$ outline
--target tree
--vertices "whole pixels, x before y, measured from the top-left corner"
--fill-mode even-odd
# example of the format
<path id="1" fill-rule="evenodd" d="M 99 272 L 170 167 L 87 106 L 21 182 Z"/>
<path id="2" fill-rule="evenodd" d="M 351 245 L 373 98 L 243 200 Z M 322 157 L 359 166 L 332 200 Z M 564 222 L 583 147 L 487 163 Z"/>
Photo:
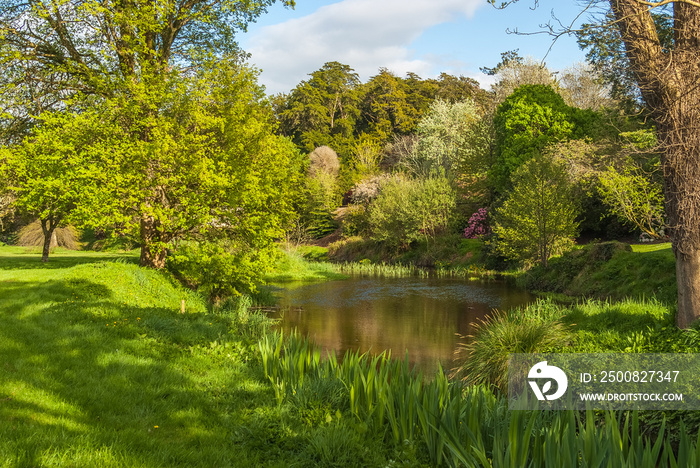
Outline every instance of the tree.
<path id="1" fill-rule="evenodd" d="M 563 71 L 559 82 L 562 96 L 568 105 L 574 107 L 581 109 L 586 109 L 599 110 L 604 107 L 612 104 L 609 86 L 605 85 L 602 77 L 594 70 L 590 64 L 577 63 Z"/>
<path id="2" fill-rule="evenodd" d="M 17 0 L 0 2 L 0 69 L 14 71 L 14 80 L 24 77 L 23 87 L 28 91 L 17 95 L 39 99 L 49 94 L 59 101 L 64 108 L 84 96 L 93 96 L 96 104 L 107 99 L 122 106 L 121 122 L 127 125 L 124 135 L 137 147 L 149 150 L 138 155 L 143 177 L 140 194 L 148 198 L 132 209 L 139 211 L 142 248 L 141 265 L 162 268 L 165 253 L 163 239 L 172 236 L 166 233 L 170 223 L 161 223 L 160 208 L 167 200 L 157 183 L 168 176 L 159 174 L 164 155 L 153 150 L 169 150 L 174 147 L 158 147 L 157 143 L 170 105 L 167 95 L 173 88 L 169 81 L 200 67 L 205 60 L 212 57 L 225 62 L 240 54 L 234 34 L 265 11 L 275 0 L 248 2 L 225 0 L 213 4 L 202 0 L 181 1 L 169 0 L 148 6 L 131 2 L 86 0 L 68 0 L 61 2 L 40 1 L 28 3 Z M 286 0 L 284 4 L 293 6 L 293 0 Z M 23 75 L 16 70 L 25 70 Z"/>
<path id="3" fill-rule="evenodd" d="M 280 124 L 280 133 L 290 136 L 303 151 L 310 152 L 319 146 L 328 145 L 341 150 L 342 156 L 347 156 L 343 150 L 351 148 L 354 142 L 355 126 L 360 114 L 358 107 L 358 92 L 359 78 L 352 68 L 338 62 L 328 62 L 320 69 L 310 74 L 310 80 L 301 82 L 288 96 L 282 98 L 282 102 L 277 111 Z"/>
<path id="4" fill-rule="evenodd" d="M 294 184 L 300 184 L 299 169 L 301 157 L 288 139 L 275 135 L 271 111 L 264 105 L 262 89 L 257 85 L 255 72 L 243 66 L 219 60 L 210 63 L 194 77 L 171 78 L 162 89 L 148 89 L 137 103 L 149 102 L 153 108 L 161 109 L 158 119 L 145 119 L 139 108 L 134 109 L 131 102 L 118 101 L 107 116 L 118 121 L 129 148 L 116 154 L 121 183 L 108 186 L 117 199 L 120 221 L 138 229 L 142 246 L 140 263 L 158 268 L 164 267 L 167 246 L 175 240 L 191 238 L 202 239 L 222 237 L 236 240 L 241 249 L 268 250 L 274 238 L 280 238 L 285 224 L 291 214 L 290 193 Z M 145 133 L 150 137 L 145 141 L 137 137 Z"/>
<path id="5" fill-rule="evenodd" d="M 51 242 L 56 229 L 65 225 L 71 218 L 76 219 L 87 212 L 79 207 L 104 207 L 101 188 L 111 177 L 100 163 L 106 148 L 98 141 L 112 138 L 108 128 L 94 112 L 80 114 L 44 114 L 41 125 L 20 145 L 8 150 L 2 176 L 9 180 L 9 187 L 14 197 L 13 203 L 16 208 L 39 219 L 43 235 L 42 262 L 48 262 Z M 115 145 L 107 144 L 110 151 L 115 150 Z"/>
<path id="6" fill-rule="evenodd" d="M 492 91 L 495 96 L 494 100 L 496 105 L 500 104 L 518 88 L 524 85 L 535 85 L 556 86 L 556 82 L 552 74 L 547 68 L 545 64 L 536 61 L 531 57 L 522 58 L 515 50 L 501 53 L 501 62 L 492 68 L 485 67 L 480 70 L 485 73 L 496 77 L 497 81 L 492 87 Z"/>
<path id="7" fill-rule="evenodd" d="M 315 149 L 309 155 L 309 173 L 313 176 L 320 172 L 323 172 L 333 176 L 333 177 L 337 177 L 340 167 L 338 156 L 334 150 L 327 146 L 322 146 Z"/>
<path id="8" fill-rule="evenodd" d="M 577 213 L 566 168 L 548 156 L 539 155 L 526 162 L 513 174 L 512 181 L 513 188 L 502 205 L 494 213 L 493 231 L 497 240 L 497 250 L 507 258 L 528 262 L 538 262 L 545 266 L 552 255 L 561 251 L 573 244 L 572 237 L 576 235 L 577 224 L 575 220 Z"/>
<path id="9" fill-rule="evenodd" d="M 498 107 L 494 120 L 497 150 L 496 159 L 490 175 L 494 188 L 501 193 L 508 187 L 510 176 L 518 167 L 553 143 L 570 137 L 574 129 L 571 119 L 570 109 L 563 100 L 551 87 L 542 85 L 525 85 L 518 88 Z"/>
<path id="10" fill-rule="evenodd" d="M 369 223 L 373 239 L 397 250 L 405 249 L 413 242 L 423 239 L 428 240 L 447 229 L 456 205 L 454 189 L 445 177 L 435 177 L 424 179 L 404 179 L 399 176 L 382 181 L 379 195 L 372 202 L 369 208 Z"/>
<path id="11" fill-rule="evenodd" d="M 418 177 L 425 177 L 442 172 L 451 180 L 455 180 L 461 170 L 468 166 L 470 173 L 485 173 L 484 154 L 487 144 L 485 136 L 488 132 L 483 127 L 482 119 L 474 103 L 470 101 L 455 102 L 451 104 L 439 99 L 433 102 L 429 110 L 420 121 L 417 127 L 418 142 L 411 155 L 402 161 L 402 165 L 410 172 Z"/>
<path id="12" fill-rule="evenodd" d="M 639 104 L 641 97 L 636 81 L 625 52 L 625 47 L 618 28 L 614 21 L 612 12 L 608 12 L 602 24 L 588 23 L 582 25 L 580 29 L 575 32 L 580 48 L 587 50 L 586 57 L 588 62 L 610 88 L 611 97 L 624 103 Z M 668 15 L 652 12 L 652 16 L 662 45 L 667 51 L 673 43 L 673 31 L 672 20 Z"/>
<path id="13" fill-rule="evenodd" d="M 439 99 L 452 103 L 469 100 L 475 103 L 482 113 L 486 112 L 491 106 L 492 98 L 488 92 L 482 89 L 477 81 L 472 78 L 461 76 L 457 77 L 446 73 L 441 73 L 437 79 L 438 89 L 435 98 Z"/>
<path id="14" fill-rule="evenodd" d="M 386 69 L 380 69 L 379 73 L 362 86 L 362 99 L 360 104 L 362 113 L 360 131 L 377 137 L 382 144 L 386 144 L 395 135 L 405 135 L 414 131 L 420 117 L 420 111 L 409 102 L 410 90 L 406 82 Z"/>
<path id="15" fill-rule="evenodd" d="M 646 173 L 639 167 L 627 167 L 621 173 L 611 167 L 600 175 L 600 180 L 599 190 L 604 201 L 610 208 L 612 212 L 624 221 L 631 224 L 644 233 L 654 238 L 661 238 L 664 226 L 663 193 L 661 185 L 654 184 Z"/>
<path id="16" fill-rule="evenodd" d="M 700 80 L 700 4 L 690 0 L 648 2 L 640 0 L 610 0 L 610 6 L 625 49 L 625 54 L 642 97 L 656 125 L 658 137 L 662 150 L 661 164 L 664 176 L 665 203 L 673 249 L 676 259 L 676 274 L 678 290 L 677 323 L 680 327 L 687 327 L 700 317 L 700 215 L 700 200 L 697 182 L 700 178 L 700 88 L 697 84 Z M 673 10 L 673 44 L 666 49 L 652 15 L 652 9 L 670 5 Z"/>

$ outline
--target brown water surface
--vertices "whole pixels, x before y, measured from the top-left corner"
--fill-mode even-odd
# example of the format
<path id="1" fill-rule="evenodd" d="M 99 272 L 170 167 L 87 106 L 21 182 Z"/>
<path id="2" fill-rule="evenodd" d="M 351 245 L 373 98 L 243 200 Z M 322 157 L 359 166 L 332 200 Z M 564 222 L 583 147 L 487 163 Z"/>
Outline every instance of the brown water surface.
<path id="1" fill-rule="evenodd" d="M 281 327 L 287 332 L 295 328 L 304 335 L 308 335 L 326 350 L 335 350 L 340 357 L 348 350 L 370 351 L 376 353 L 390 349 L 393 357 L 402 357 L 408 349 L 409 360 L 426 373 L 435 371 L 439 362 L 447 369 L 453 367 L 454 352 L 459 340 L 457 334 L 470 335 L 472 322 L 483 319 L 495 309 L 502 310 L 532 302 L 534 298 L 531 294 L 509 285 L 504 280 L 480 280 L 441 278 L 354 278 L 346 280 L 307 284 L 288 284 L 276 291 L 282 313 L 273 315 L 281 319 Z"/>

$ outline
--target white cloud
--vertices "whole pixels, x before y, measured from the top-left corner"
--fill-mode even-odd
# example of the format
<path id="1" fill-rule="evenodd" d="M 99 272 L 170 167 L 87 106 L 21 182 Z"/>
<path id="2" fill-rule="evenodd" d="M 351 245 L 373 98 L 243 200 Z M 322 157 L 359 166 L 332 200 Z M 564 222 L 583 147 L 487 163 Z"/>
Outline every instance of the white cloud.
<path id="1" fill-rule="evenodd" d="M 435 63 L 428 57 L 416 57 L 409 47 L 426 29 L 439 24 L 473 15 L 476 9 L 486 4 L 485 0 L 345 0 L 319 8 L 312 14 L 278 24 L 261 28 L 248 42 L 247 51 L 252 53 L 252 62 L 264 71 L 260 81 L 266 85 L 269 93 L 288 91 L 312 72 L 320 68 L 325 62 L 336 61 L 349 65 L 364 79 L 377 73 L 379 67 L 385 67 L 400 75 L 412 71 L 422 76 L 430 75 Z"/>

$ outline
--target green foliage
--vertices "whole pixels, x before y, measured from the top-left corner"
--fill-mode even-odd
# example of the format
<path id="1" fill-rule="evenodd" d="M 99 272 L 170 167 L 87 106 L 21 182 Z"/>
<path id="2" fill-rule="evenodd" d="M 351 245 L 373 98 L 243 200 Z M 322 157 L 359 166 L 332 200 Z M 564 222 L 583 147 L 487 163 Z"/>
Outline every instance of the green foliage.
<path id="1" fill-rule="evenodd" d="M 109 197 L 105 196 L 104 186 L 112 182 L 113 173 L 106 156 L 108 151 L 116 149 L 109 122 L 100 122 L 95 113 L 89 111 L 81 114 L 43 113 L 41 126 L 37 127 L 22 143 L 7 150 L 4 164 L 0 166 L 1 176 L 8 179 L 9 189 L 13 195 L 14 208 L 40 219 L 44 249 L 43 260 L 48 260 L 48 249 L 55 229 L 65 226 L 68 222 L 83 223 L 104 210 L 110 203 Z"/>
<path id="2" fill-rule="evenodd" d="M 276 196 L 288 186 L 291 147 L 272 136 L 271 115 L 262 106 L 263 90 L 255 84 L 255 73 L 241 65 L 234 34 L 264 12 L 275 0 L 251 2 L 222 1 L 213 6 L 196 0 L 183 5 L 167 1 L 151 8 L 112 2 L 63 2 L 71 20 L 64 21 L 56 6 L 41 5 L 25 11 L 19 3 L 11 1 L 0 4 L 0 29 L 4 34 L 0 57 L 3 70 L 12 70 L 3 90 L 11 90 L 20 116 L 39 114 L 36 104 L 44 102 L 61 110 L 62 115 L 54 117 L 18 150 L 28 154 L 54 155 L 52 171 L 55 175 L 51 184 L 34 184 L 35 192 L 55 196 L 53 214 L 38 205 L 36 196 L 30 204 L 42 220 L 74 206 L 76 193 L 84 193 L 80 170 L 95 178 L 110 170 L 110 177 L 89 181 L 110 203 L 95 203 L 85 212 L 140 231 L 143 264 L 161 269 L 167 244 L 178 236 L 208 229 L 214 219 L 234 227 L 238 235 L 266 238 L 280 235 L 280 225 L 288 208 L 284 199 Z M 103 163 L 99 170 L 90 169 L 94 158 Z M 31 31 L 21 26 L 26 20 L 33 24 Z M 46 165 L 36 164 L 37 171 L 47 171 Z"/>
<path id="3" fill-rule="evenodd" d="M 363 115 L 372 117 L 364 120 L 360 129 L 364 133 L 376 136 L 382 144 L 388 142 L 394 134 L 404 135 L 414 132 L 420 116 L 420 111 L 407 100 L 410 90 L 406 82 L 383 67 L 377 75 L 373 76 L 367 83 L 362 86 L 362 99 L 360 105 Z"/>
<path id="4" fill-rule="evenodd" d="M 369 220 L 373 239 L 396 249 L 406 248 L 409 244 L 422 238 L 428 239 L 446 231 L 456 204 L 454 191 L 451 187 L 449 182 L 444 176 L 425 179 L 406 179 L 396 178 L 392 179 L 385 184 L 380 194 L 370 207 Z"/>
<path id="5" fill-rule="evenodd" d="M 458 348 L 459 358 L 462 363 L 453 371 L 453 377 L 459 378 L 469 385 L 485 385 L 506 394 L 508 386 L 508 362 L 510 353 L 544 353 L 563 348 L 573 339 L 572 330 L 562 324 L 560 320 L 563 313 L 560 307 L 550 301 L 540 301 L 521 309 L 512 309 L 506 312 L 497 313 L 474 325 L 469 338 L 463 336 Z"/>
<path id="6" fill-rule="evenodd" d="M 263 249 L 252 249 L 247 245 L 231 240 L 221 240 L 214 242 L 190 242 L 181 244 L 167 257 L 167 268 L 181 281 L 189 287 L 196 290 L 211 301 L 216 303 L 230 296 L 237 296 L 243 293 L 256 292 L 257 287 L 273 264 L 278 249 L 272 244 Z"/>
<path id="7" fill-rule="evenodd" d="M 632 250 L 629 245 L 614 241 L 596 244 L 590 244 L 563 254 L 559 257 L 551 259 L 547 266 L 539 264 L 522 274 L 518 279 L 518 285 L 532 291 L 565 293 L 569 291 L 573 281 L 584 282 L 590 279 L 587 276 L 603 268 L 618 252 L 631 252 Z"/>
<path id="8" fill-rule="evenodd" d="M 566 169 L 559 163 L 545 156 L 538 156 L 525 163 L 512 177 L 513 190 L 508 195 L 502 206 L 495 210 L 494 217 L 493 232 L 497 239 L 496 249 L 506 257 L 527 262 L 537 262 L 546 265 L 550 256 L 560 253 L 570 247 L 577 228 L 576 217 L 577 211 L 572 196 L 571 187 Z"/>
<path id="9" fill-rule="evenodd" d="M 361 236 L 369 234 L 370 230 L 368 209 L 364 206 L 356 205 L 351 205 L 346 208 L 342 218 L 342 231 L 344 236 L 349 237 L 358 235 Z"/>
<path id="10" fill-rule="evenodd" d="M 648 300 L 635 298 L 619 300 L 614 302 L 594 300 L 582 301 L 567 308 L 566 316 L 561 320 L 569 324 L 575 324 L 576 335 L 570 346 L 575 352 L 588 353 L 607 352 L 630 353 L 662 353 L 695 352 L 695 345 L 688 346 L 692 333 L 682 331 L 674 326 L 674 315 L 669 306 L 654 299 Z"/>
<path id="11" fill-rule="evenodd" d="M 663 189 L 660 183 L 655 183 L 641 168 L 633 166 L 627 166 L 621 172 L 611 167 L 599 176 L 599 193 L 612 212 L 627 223 L 633 225 L 642 232 L 654 238 L 659 238 L 663 236 L 662 231 L 665 226 L 664 215 L 664 198 Z M 659 171 L 658 166 L 654 170 Z"/>
<path id="12" fill-rule="evenodd" d="M 67 123 L 74 119 L 78 136 L 89 141 L 81 155 L 92 155 L 93 160 L 82 161 L 80 170 L 65 169 L 66 175 L 88 170 L 91 177 L 100 176 L 102 184 L 93 183 L 100 202 L 82 203 L 85 223 L 97 227 L 118 225 L 123 232 L 139 232 L 142 251 L 142 263 L 159 268 L 164 266 L 165 250 L 175 238 L 231 238 L 239 249 L 266 250 L 281 233 L 291 214 L 290 198 L 291 185 L 298 183 L 300 158 L 291 141 L 273 135 L 269 117 L 260 101 L 262 93 L 251 70 L 224 59 L 202 65 L 197 76 L 175 76 L 147 88 L 136 85 L 131 90 L 136 97 L 116 97 L 80 114 L 65 114 L 60 118 Z M 53 133 L 43 132 L 41 138 L 52 142 Z M 150 110 L 145 114 L 140 103 L 146 104 Z M 81 141 L 75 137 L 66 141 Z"/>
<path id="13" fill-rule="evenodd" d="M 564 101 L 550 86 L 538 85 L 525 85 L 518 88 L 498 107 L 494 120 L 497 150 L 497 154 L 490 176 L 495 190 L 502 192 L 508 188 L 510 175 L 525 162 L 537 155 L 542 153 L 545 148 L 553 143 L 570 137 L 574 129 L 571 119 L 571 108 Z"/>
<path id="14" fill-rule="evenodd" d="M 277 111 L 281 132 L 293 138 L 294 142 L 307 153 L 320 146 L 328 145 L 341 150 L 341 155 L 346 156 L 345 150 L 353 144 L 355 123 L 359 116 L 357 87 L 359 83 L 359 77 L 350 66 L 335 62 L 328 62 L 320 69 L 310 74 L 311 78 L 307 81 L 303 81 L 287 96 L 279 103 Z"/>
<path id="15" fill-rule="evenodd" d="M 341 201 L 337 188 L 336 177 L 324 171 L 320 171 L 306 178 L 306 198 L 304 210 L 301 219 L 305 226 L 308 233 L 312 238 L 317 239 L 322 237 L 336 230 L 338 226 L 334 218 L 333 213 Z"/>

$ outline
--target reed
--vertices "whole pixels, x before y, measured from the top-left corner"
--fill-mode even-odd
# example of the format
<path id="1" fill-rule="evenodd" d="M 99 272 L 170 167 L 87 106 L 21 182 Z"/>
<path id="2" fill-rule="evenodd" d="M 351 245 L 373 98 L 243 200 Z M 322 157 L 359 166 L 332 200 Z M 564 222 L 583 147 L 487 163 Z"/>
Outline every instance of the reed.
<path id="1" fill-rule="evenodd" d="M 350 414 L 375 435 L 396 446 L 417 443 L 423 446 L 432 465 L 502 468 L 511 467 L 576 467 L 667 468 L 700 466 L 700 439 L 692 438 L 682 427 L 677 451 L 667 436 L 664 422 L 655 438 L 641 434 L 638 414 L 634 412 L 616 414 L 609 412 L 598 418 L 593 411 L 578 412 L 568 411 L 545 412 L 509 411 L 504 396 L 497 396 L 484 386 L 462 386 L 460 382 L 450 381 L 441 368 L 432 380 L 426 381 L 409 366 L 408 359 L 392 360 L 389 351 L 375 356 L 349 352 L 340 362 L 332 352 L 324 361 L 313 345 L 295 333 L 286 338 L 279 332 L 261 339 L 259 346 L 265 373 L 273 384 L 280 403 L 316 379 L 337 379 L 343 383 Z"/>

